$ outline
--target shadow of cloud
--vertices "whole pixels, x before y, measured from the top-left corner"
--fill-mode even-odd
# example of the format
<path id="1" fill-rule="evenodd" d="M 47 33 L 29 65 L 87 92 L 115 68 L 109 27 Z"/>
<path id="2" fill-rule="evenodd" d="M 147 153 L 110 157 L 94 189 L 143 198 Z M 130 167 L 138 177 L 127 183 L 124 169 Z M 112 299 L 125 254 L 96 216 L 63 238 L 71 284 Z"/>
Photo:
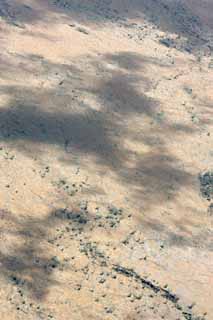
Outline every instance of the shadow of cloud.
<path id="1" fill-rule="evenodd" d="M 58 282 L 53 278 L 54 263 L 54 259 L 49 252 L 42 249 L 42 245 L 44 242 L 51 227 L 50 228 L 51 216 L 44 220 L 36 219 L 37 218 L 21 219 L 17 218 L 11 213 L 7 211 L 1 210 L 1 225 L 2 223 L 1 232 L 7 240 L 9 252 L 5 250 L 0 252 L 0 272 L 4 275 L 6 279 L 19 288 L 25 289 L 31 295 L 33 299 L 40 300 L 44 299 L 48 293 L 49 287 Z M 7 229 L 7 225 L 10 225 L 10 229 Z M 16 240 L 14 244 L 14 236 Z M 10 238 L 12 235 L 12 241 Z"/>
<path id="2" fill-rule="evenodd" d="M 5 20 L 8 24 L 18 27 L 23 28 L 25 23 L 31 24 L 33 21 L 37 21 L 42 19 L 42 11 L 38 10 L 37 10 L 35 6 L 32 7 L 26 4 L 24 1 L 20 0 L 12 0 L 14 1 L 6 0 L 2 0 L 0 4 L 0 17 Z"/>
<path id="3" fill-rule="evenodd" d="M 166 118 L 158 120 L 159 103 L 145 94 L 151 84 L 144 74 L 136 73 L 137 65 L 139 70 L 147 68 L 142 56 L 131 53 L 122 53 L 103 56 L 97 59 L 89 57 L 88 63 L 92 68 L 92 75 L 79 63 L 78 68 L 70 66 L 53 64 L 42 58 L 42 63 L 39 62 L 41 73 L 54 80 L 51 85 L 40 89 L 27 86 L 1 86 L 0 92 L 8 95 L 10 99 L 6 106 L 0 108 L 0 139 L 5 142 L 10 143 L 12 147 L 31 156 L 38 154 L 37 145 L 47 145 L 57 146 L 63 150 L 63 154 L 69 157 L 66 161 L 72 161 L 72 155 L 85 156 L 91 156 L 93 162 L 104 169 L 108 168 L 116 175 L 118 182 L 131 187 L 132 192 L 138 199 L 143 200 L 151 193 L 153 204 L 168 198 L 168 192 L 172 183 L 176 185 L 177 190 L 183 185 L 190 183 L 190 174 L 184 171 L 178 163 L 178 159 L 169 152 L 165 138 L 169 135 L 193 134 L 194 128 L 180 124 L 172 124 Z M 30 74 L 41 58 L 28 56 L 24 58 L 26 67 L 28 59 L 32 65 L 29 70 L 25 68 L 25 72 Z M 146 150 L 141 153 L 127 144 L 138 144 L 138 150 Z M 170 198 L 175 197 L 175 193 L 170 193 Z M 92 103 L 86 96 L 93 97 Z M 154 63 L 151 58 L 149 63 Z M 35 147 L 34 152 L 31 146 Z"/>
<path id="4" fill-rule="evenodd" d="M 0 252 L 0 273 L 11 283 L 20 289 L 26 291 L 32 299 L 39 301 L 44 300 L 52 286 L 56 285 L 60 286 L 60 283 L 54 278 L 54 272 L 58 270 L 65 271 L 69 266 L 68 262 L 60 260 L 57 256 L 51 254 L 54 248 L 54 241 L 50 240 L 51 236 L 57 238 L 56 228 L 68 225 L 79 232 L 85 229 L 90 218 L 90 214 L 84 215 L 81 210 L 68 211 L 64 209 L 58 209 L 52 211 L 48 216 L 42 219 L 32 217 L 28 218 L 18 218 L 10 212 L 4 210 L 0 210 L 1 222 L 1 236 L 6 239 L 7 245 Z"/>
<path id="5" fill-rule="evenodd" d="M 147 229 L 152 232 L 156 233 L 158 239 L 160 238 L 167 247 L 187 248 L 202 249 L 203 252 L 213 252 L 213 244 L 211 232 L 205 227 L 204 229 L 202 225 L 195 225 L 191 219 L 180 219 L 172 222 L 173 230 L 171 230 L 171 224 L 169 227 L 160 220 L 156 219 L 149 219 L 142 222 L 143 227 Z M 193 232 L 191 231 L 193 227 Z"/>
<path id="6" fill-rule="evenodd" d="M 87 1 L 83 0 L 79 1 L 63 0 L 37 1 L 32 3 L 32 6 L 27 6 L 23 1 L 19 0 L 13 1 L 5 0 L 0 3 L 0 16 L 8 23 L 25 29 L 25 24 L 33 24 L 39 22 L 46 22 L 49 24 L 56 24 L 58 19 L 69 22 L 71 20 L 78 23 L 95 24 L 101 29 L 109 23 L 123 27 L 131 33 L 139 35 L 139 39 L 145 35 L 147 31 L 147 25 L 150 33 L 153 33 L 153 27 L 158 29 L 164 32 L 166 38 L 162 38 L 160 42 L 169 47 L 173 47 L 179 50 L 194 53 L 200 52 L 206 54 L 212 50 L 211 36 L 212 32 L 212 28 L 211 24 L 206 24 L 202 17 L 206 15 L 211 22 L 212 15 L 208 7 L 212 8 L 210 3 L 205 8 L 198 2 L 193 6 L 185 0 L 177 1 L 160 0 L 158 1 L 153 0 L 149 1 L 127 0 L 121 4 L 120 1 L 92 0 Z M 40 37 L 45 37 L 45 35 L 40 35 Z"/>

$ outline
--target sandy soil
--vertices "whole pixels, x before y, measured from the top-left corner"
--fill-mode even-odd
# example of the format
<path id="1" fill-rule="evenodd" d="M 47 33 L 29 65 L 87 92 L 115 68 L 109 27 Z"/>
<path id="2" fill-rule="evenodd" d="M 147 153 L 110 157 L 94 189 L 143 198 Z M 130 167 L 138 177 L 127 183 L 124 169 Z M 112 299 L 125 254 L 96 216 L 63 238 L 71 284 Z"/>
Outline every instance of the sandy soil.
<path id="1" fill-rule="evenodd" d="M 122 320 L 144 319 L 189 320 L 213 320 L 213 143 L 212 139 L 213 81 L 213 1 L 120 0 L 0 0 L 0 38 L 1 42 L 0 69 L 0 201 L 0 320 L 31 319 L 77 320 L 81 319 Z"/>

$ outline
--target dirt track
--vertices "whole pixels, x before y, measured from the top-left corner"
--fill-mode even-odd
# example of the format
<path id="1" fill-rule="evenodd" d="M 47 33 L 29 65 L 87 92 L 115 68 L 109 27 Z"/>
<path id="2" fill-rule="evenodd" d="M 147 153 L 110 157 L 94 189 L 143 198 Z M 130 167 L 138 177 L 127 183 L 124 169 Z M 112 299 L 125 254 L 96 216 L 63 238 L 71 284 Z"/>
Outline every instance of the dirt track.
<path id="1" fill-rule="evenodd" d="M 25 320 L 49 319 L 60 320 L 98 319 L 105 320 L 161 319 L 172 320 L 211 320 L 213 316 L 213 170 L 212 112 L 213 108 L 213 22 L 213 1 L 125 0 L 121 1 L 69 0 L 1 0 L 0 5 L 0 36 L 1 44 L 0 67 L 0 200 L 0 320 L 20 319 Z"/>

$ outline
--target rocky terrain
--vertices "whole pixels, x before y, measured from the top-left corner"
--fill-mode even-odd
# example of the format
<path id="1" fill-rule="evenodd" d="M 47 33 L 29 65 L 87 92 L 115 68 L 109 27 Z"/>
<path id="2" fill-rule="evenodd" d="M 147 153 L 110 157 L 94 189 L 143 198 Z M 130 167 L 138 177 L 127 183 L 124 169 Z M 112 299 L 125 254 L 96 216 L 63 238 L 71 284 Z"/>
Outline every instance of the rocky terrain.
<path id="1" fill-rule="evenodd" d="M 209 0 L 121 0 L 0 0 L 0 36 L 1 44 L 0 67 L 0 200 L 0 320 L 78 320 L 82 319 L 121 320 L 159 319 L 172 320 L 213 320 L 213 130 L 213 2 Z"/>

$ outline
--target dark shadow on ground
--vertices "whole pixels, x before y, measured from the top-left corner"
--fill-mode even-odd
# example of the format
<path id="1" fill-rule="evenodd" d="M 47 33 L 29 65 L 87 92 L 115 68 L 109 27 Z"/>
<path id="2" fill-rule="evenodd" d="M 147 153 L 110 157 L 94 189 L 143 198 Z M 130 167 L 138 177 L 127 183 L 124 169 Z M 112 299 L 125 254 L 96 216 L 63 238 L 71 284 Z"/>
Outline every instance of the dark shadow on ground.
<path id="1" fill-rule="evenodd" d="M 70 245 L 74 250 L 75 259 L 86 255 L 88 259 L 88 263 L 105 267 L 110 263 L 110 257 L 105 255 L 96 245 L 96 242 L 90 242 L 90 235 L 99 229 L 99 233 L 103 228 L 109 232 L 119 232 L 120 217 L 122 220 L 122 212 L 116 208 L 108 208 L 108 215 L 91 214 L 87 209 L 54 209 L 44 218 L 20 216 L 18 217 L 14 214 L 5 210 L 0 210 L 0 214 L 1 222 L 0 226 L 1 236 L 5 243 L 1 248 L 0 253 L 0 274 L 9 282 L 18 289 L 18 291 L 24 299 L 28 297 L 36 302 L 43 302 L 51 289 L 51 287 L 60 286 L 60 280 L 56 280 L 55 274 L 59 271 L 62 273 L 69 270 L 71 279 L 78 276 L 75 271 L 82 271 L 82 266 L 75 265 L 75 263 L 69 249 Z M 211 234 L 206 234 L 203 230 L 187 235 L 187 229 L 191 221 L 184 220 L 184 230 L 177 224 L 178 232 L 170 231 L 161 221 L 149 219 L 149 221 L 144 221 L 143 226 L 152 233 L 157 231 L 158 235 L 156 240 L 160 239 L 165 247 L 196 248 L 206 251 L 213 251 Z M 59 254 L 62 247 L 63 249 L 65 243 L 67 247 L 70 255 L 65 254 L 65 258 Z M 138 241 L 133 244 L 138 246 Z M 85 271 L 83 278 L 88 273 Z M 71 290 L 76 289 L 71 286 Z"/>
<path id="2" fill-rule="evenodd" d="M 11 81 L 16 74 L 16 79 L 33 79 L 38 72 L 43 82 L 41 86 L 32 87 L 21 82 L 16 85 L 5 85 L 0 87 L 0 94 L 7 96 L 7 101 L 0 109 L 0 143 L 8 145 L 15 151 L 21 152 L 30 157 L 39 156 L 37 145 L 41 145 L 40 152 L 45 152 L 50 145 L 60 149 L 62 161 L 72 165 L 73 154 L 78 157 L 83 166 L 85 156 L 89 155 L 95 168 L 105 171 L 110 170 L 116 177 L 117 181 L 125 187 L 134 199 L 146 208 L 151 208 L 171 199 L 178 201 L 178 192 L 184 186 L 190 187 L 193 177 L 184 169 L 179 160 L 170 150 L 167 144 L 167 137 L 172 135 L 173 139 L 182 134 L 193 135 L 197 128 L 179 123 L 171 123 L 166 116 L 162 117 L 160 103 L 146 94 L 153 85 L 146 76 L 146 68 L 155 63 L 164 67 L 158 60 L 145 58 L 132 52 L 122 52 L 118 54 L 95 57 L 81 57 L 78 62 L 72 61 L 68 64 L 54 64 L 39 56 L 18 56 L 1 63 L 2 75 L 2 80 Z M 86 228 L 89 214 L 85 217 L 79 213 L 71 214 L 65 210 L 54 211 L 45 219 L 33 218 L 15 218 L 9 213 L 2 211 L 2 218 L 9 221 L 7 231 L 9 236 L 13 234 L 21 237 L 20 244 L 11 249 L 9 253 L 2 251 L 0 255 L 1 269 L 2 274 L 18 286 L 23 283 L 35 300 L 44 299 L 50 287 L 56 284 L 53 271 L 61 265 L 47 249 L 47 253 L 40 244 L 63 219 L 68 219 L 71 224 L 81 225 L 82 231 Z M 198 243 L 202 236 L 199 231 L 195 237 L 184 237 L 178 232 L 169 232 L 162 222 L 142 221 L 143 226 L 162 234 L 171 246 L 191 247 Z M 141 149 L 145 148 L 146 152 L 139 152 L 130 146 L 136 143 Z"/>
<path id="3" fill-rule="evenodd" d="M 151 86 L 150 81 L 143 75 L 135 70 L 142 68 L 146 69 L 146 64 L 155 62 L 132 53 L 124 53 L 108 55 L 95 59 L 91 57 L 78 61 L 78 68 L 72 65 L 57 65 L 40 58 L 24 57 L 25 61 L 18 70 L 12 66 L 9 70 L 14 70 L 19 77 L 30 77 L 36 69 L 49 84 L 47 87 L 33 88 L 19 84 L 18 86 L 0 86 L 0 93 L 10 97 L 9 103 L 0 109 L 0 140 L 12 144 L 12 147 L 26 153 L 30 156 L 38 155 L 37 145 L 50 145 L 59 146 L 64 154 L 68 155 L 67 162 L 72 162 L 72 156 L 75 155 L 80 158 L 88 155 L 93 157 L 94 163 L 104 170 L 108 168 L 115 173 L 119 182 L 131 187 L 131 192 L 139 199 L 152 199 L 151 203 L 156 204 L 163 199 L 168 201 L 168 193 L 171 200 L 177 192 L 169 192 L 174 185 L 176 191 L 183 185 L 190 184 L 191 178 L 190 174 L 184 171 L 178 159 L 167 149 L 166 137 L 171 135 L 174 137 L 183 133 L 191 135 L 195 129 L 191 126 L 170 123 L 166 117 L 162 118 L 158 102 L 144 94 Z M 128 145 L 128 141 L 139 144 L 140 148 L 146 148 L 150 150 L 143 153 L 134 151 Z M 4 73 L 3 78 L 9 76 Z"/>
<path id="4" fill-rule="evenodd" d="M 213 244 L 211 231 L 207 228 L 205 224 L 204 225 L 193 223 L 192 219 L 187 218 L 182 218 L 178 220 L 173 219 L 170 225 L 173 225 L 172 229 L 168 229 L 168 225 L 164 224 L 162 220 L 158 219 L 151 219 L 143 220 L 143 227 L 147 230 L 152 233 L 154 238 L 156 235 L 156 240 L 159 239 L 163 242 L 165 247 L 190 248 L 201 250 L 204 252 L 213 252 Z"/>
<path id="5" fill-rule="evenodd" d="M 61 234 L 65 228 L 68 235 L 71 229 L 76 231 L 78 235 L 87 228 L 87 222 L 90 218 L 90 214 L 85 215 L 80 210 L 70 211 L 63 209 L 58 209 L 52 211 L 45 219 L 33 217 L 17 217 L 10 212 L 4 210 L 0 210 L 1 224 L 1 236 L 7 243 L 0 252 L 0 273 L 12 284 L 19 288 L 22 292 L 26 291 L 32 299 L 39 301 L 44 300 L 49 291 L 52 286 L 61 284 L 54 278 L 54 272 L 59 269 L 63 271 L 70 267 L 67 260 L 61 260 L 56 256 L 53 255 L 54 247 L 57 247 L 56 243 L 60 241 Z"/>
<path id="6" fill-rule="evenodd" d="M 208 8 L 212 4 L 207 4 L 206 8 L 197 2 L 195 9 L 185 1 L 152 0 L 148 1 L 143 0 L 139 1 L 138 0 L 124 1 L 119 8 L 119 1 L 93 0 L 79 0 L 61 0 L 37 1 L 31 6 L 25 5 L 23 1 L 19 0 L 13 1 L 5 0 L 0 3 L 0 16 L 12 25 L 23 28 L 25 24 L 33 24 L 41 21 L 51 24 L 57 24 L 58 19 L 61 19 L 69 24 L 77 23 L 98 24 L 99 29 L 103 27 L 107 24 L 111 23 L 124 28 L 128 33 L 133 35 L 137 34 L 137 39 L 142 39 L 146 33 L 148 35 L 154 32 L 153 27 L 166 33 L 165 38 L 162 42 L 164 45 L 193 53 L 198 52 L 206 54 L 210 54 L 213 48 L 211 36 L 212 33 L 211 24 L 206 24 L 198 15 L 199 9 L 203 12 L 211 19 Z M 137 23 L 131 23 L 133 19 L 137 19 Z"/>

